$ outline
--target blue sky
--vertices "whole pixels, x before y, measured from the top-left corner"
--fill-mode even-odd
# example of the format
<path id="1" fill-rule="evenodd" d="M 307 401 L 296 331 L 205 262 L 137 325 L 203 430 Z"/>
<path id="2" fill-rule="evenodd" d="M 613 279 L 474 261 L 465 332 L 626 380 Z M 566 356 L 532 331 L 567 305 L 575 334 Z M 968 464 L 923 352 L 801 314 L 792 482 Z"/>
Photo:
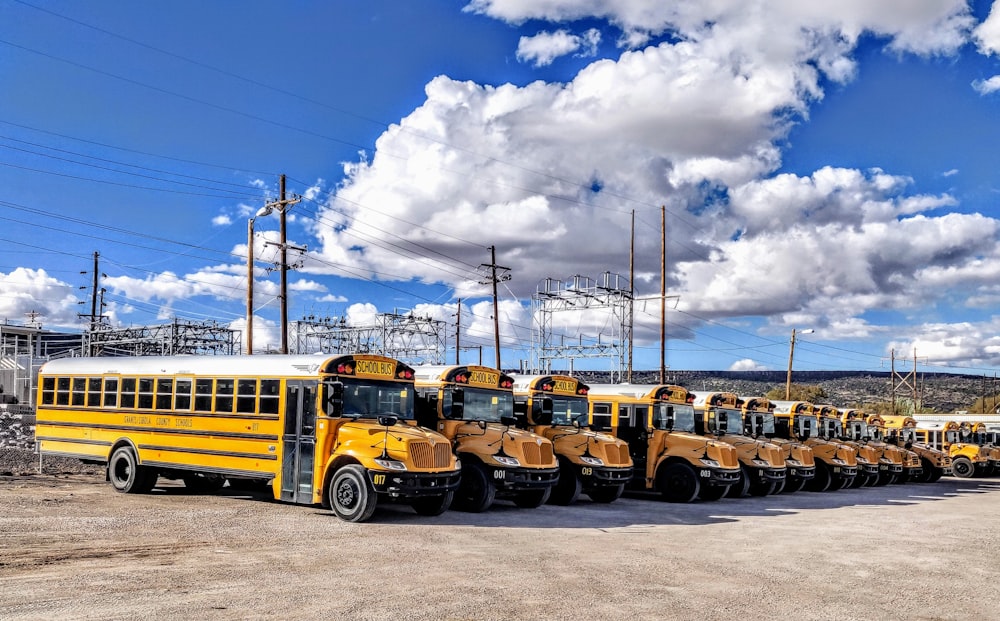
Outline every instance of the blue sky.
<path id="1" fill-rule="evenodd" d="M 798 329 L 796 370 L 887 369 L 891 350 L 929 370 L 993 374 L 1000 365 L 1000 271 L 998 189 L 1000 8 L 953 0 L 811 3 L 793 1 L 507 0 L 354 3 L 199 2 L 141 3 L 0 0 L 0 319 L 20 323 L 34 310 L 48 329 L 79 329 L 88 301 L 93 252 L 100 252 L 108 320 L 115 325 L 151 325 L 173 318 L 212 319 L 243 330 L 247 219 L 275 195 L 279 173 L 304 200 L 289 212 L 289 241 L 309 249 L 290 278 L 290 317 L 337 316 L 363 326 L 377 313 L 408 309 L 451 322 L 462 298 L 463 344 L 492 346 L 491 304 L 478 269 L 492 246 L 513 277 L 501 287 L 502 362 L 509 369 L 530 356 L 532 294 L 543 280 L 628 272 L 631 212 L 636 216 L 636 369 L 659 366 L 660 206 L 667 208 L 668 322 L 667 362 L 674 369 L 785 369 L 791 329 Z M 258 219 L 255 346 L 276 347 L 278 277 L 265 269 L 273 259 L 278 223 L 275 217 Z M 608 317 L 592 313 L 559 315 L 557 333 L 590 340 L 608 332 Z M 607 362 L 576 362 L 575 368 L 606 368 Z"/>

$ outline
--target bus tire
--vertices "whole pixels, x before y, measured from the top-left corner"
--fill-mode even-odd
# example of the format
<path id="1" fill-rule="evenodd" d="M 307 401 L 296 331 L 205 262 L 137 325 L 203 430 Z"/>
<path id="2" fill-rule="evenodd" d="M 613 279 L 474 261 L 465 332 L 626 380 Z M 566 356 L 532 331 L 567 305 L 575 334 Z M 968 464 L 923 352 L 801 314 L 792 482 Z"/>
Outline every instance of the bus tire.
<path id="1" fill-rule="evenodd" d="M 725 496 L 729 490 L 730 486 L 726 485 L 721 486 L 702 486 L 698 496 L 702 501 L 717 501 Z"/>
<path id="2" fill-rule="evenodd" d="M 625 488 L 624 484 L 605 486 L 590 489 L 587 493 L 588 497 L 594 502 L 604 504 L 613 502 L 622 496 Z"/>
<path id="3" fill-rule="evenodd" d="M 112 454 L 108 464 L 108 477 L 115 490 L 124 493 L 148 493 L 155 486 L 157 475 L 154 470 L 139 465 L 138 460 L 131 448 L 127 446 L 119 446 Z"/>
<path id="4" fill-rule="evenodd" d="M 935 466 L 931 462 L 930 460 L 924 457 L 921 457 L 922 471 L 916 481 L 924 483 L 933 482 Z"/>
<path id="5" fill-rule="evenodd" d="M 546 488 L 529 490 L 519 492 L 514 496 L 513 501 L 515 505 L 521 508 L 537 508 L 549 500 L 552 490 L 551 486 Z"/>
<path id="6" fill-rule="evenodd" d="M 666 501 L 674 503 L 689 503 L 699 496 L 702 486 L 697 474 L 692 467 L 684 463 L 669 463 L 664 465 L 659 469 L 656 479 L 656 485 L 657 489 Z"/>
<path id="7" fill-rule="evenodd" d="M 350 522 L 362 522 L 370 519 L 374 512 L 377 504 L 377 495 L 369 480 L 364 468 L 356 464 L 349 464 L 336 471 L 328 488 L 328 501 L 333 511 L 340 519 Z"/>
<path id="8" fill-rule="evenodd" d="M 582 482 L 572 466 L 568 464 L 561 464 L 560 472 L 558 480 L 549 497 L 548 503 L 565 506 L 575 503 L 578 499 L 582 491 Z"/>
<path id="9" fill-rule="evenodd" d="M 815 466 L 815 476 L 808 482 L 807 487 L 808 491 L 821 492 L 826 491 L 831 487 L 832 477 L 829 468 L 824 462 L 816 461 Z"/>
<path id="10" fill-rule="evenodd" d="M 469 466 L 463 467 L 460 484 L 453 503 L 454 508 L 458 510 L 475 513 L 483 512 L 491 506 L 495 500 L 496 488 L 491 478 L 483 466 L 477 463 L 473 463 Z"/>
<path id="11" fill-rule="evenodd" d="M 753 483 L 750 487 L 750 495 L 752 496 L 759 497 L 773 495 L 777 494 L 779 484 L 783 485 L 783 481 L 768 481 L 766 482 Z"/>
<path id="12" fill-rule="evenodd" d="M 888 485 L 892 483 L 896 475 L 893 473 L 886 471 L 881 471 L 878 476 L 873 485 L 878 486 L 884 486 Z"/>
<path id="13" fill-rule="evenodd" d="M 417 514 L 424 516 L 437 516 L 442 514 L 451 506 L 454 496 L 454 491 L 449 491 L 444 494 L 439 496 L 431 496 L 419 498 L 412 501 L 411 505 Z"/>
<path id="14" fill-rule="evenodd" d="M 937 482 L 943 475 L 943 469 L 935 467 L 931 469 L 930 474 L 928 481 L 929 483 Z"/>
<path id="15" fill-rule="evenodd" d="M 809 479 L 795 478 L 787 479 L 787 477 L 783 487 L 779 493 L 793 493 L 798 492 L 805 488 L 808 481 L 812 481 Z"/>
<path id="16" fill-rule="evenodd" d="M 183 474 L 182 479 L 187 490 L 194 493 L 212 493 L 217 491 L 223 487 L 226 482 L 226 478 L 221 475 L 210 473 L 192 472 Z"/>
<path id="17" fill-rule="evenodd" d="M 952 468 L 953 476 L 960 478 L 972 478 L 975 473 L 975 468 L 971 460 L 966 457 L 961 456 L 953 459 Z"/>
<path id="18" fill-rule="evenodd" d="M 741 464 L 740 468 L 741 472 L 740 480 L 734 484 L 730 485 L 726 496 L 730 498 L 742 498 L 750 495 L 751 486 L 749 469 L 745 465 Z"/>

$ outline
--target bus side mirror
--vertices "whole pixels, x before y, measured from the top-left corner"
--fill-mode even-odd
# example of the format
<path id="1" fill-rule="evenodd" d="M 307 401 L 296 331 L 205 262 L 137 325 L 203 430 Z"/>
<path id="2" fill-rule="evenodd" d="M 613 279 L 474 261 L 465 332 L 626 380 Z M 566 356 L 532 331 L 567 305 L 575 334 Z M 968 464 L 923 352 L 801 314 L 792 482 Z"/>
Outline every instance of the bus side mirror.
<path id="1" fill-rule="evenodd" d="M 322 388 L 326 393 L 322 402 L 324 403 L 324 411 L 327 416 L 337 418 L 343 416 L 344 402 L 344 385 L 340 380 L 323 384 Z"/>

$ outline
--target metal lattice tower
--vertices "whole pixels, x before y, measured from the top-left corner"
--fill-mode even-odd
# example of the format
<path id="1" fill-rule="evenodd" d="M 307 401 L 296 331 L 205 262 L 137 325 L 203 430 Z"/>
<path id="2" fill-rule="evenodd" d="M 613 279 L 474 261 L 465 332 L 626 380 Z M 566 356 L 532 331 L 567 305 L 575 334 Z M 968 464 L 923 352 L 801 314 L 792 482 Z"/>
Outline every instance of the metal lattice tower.
<path id="1" fill-rule="evenodd" d="M 633 296 L 628 278 L 606 271 L 598 281 L 578 275 L 566 281 L 547 278 L 539 284 L 536 292 L 532 297 L 532 347 L 530 364 L 533 371 L 543 373 L 552 372 L 552 362 L 558 360 L 569 360 L 571 371 L 574 360 L 580 358 L 609 358 L 612 383 L 625 381 L 631 346 Z M 577 314 L 579 319 L 599 317 L 598 312 L 602 312 L 606 317 L 604 325 L 596 335 L 578 334 L 574 336 L 555 333 L 555 314 Z"/>
<path id="2" fill-rule="evenodd" d="M 84 350 L 99 356 L 142 356 L 187 354 L 198 355 L 232 355 L 240 351 L 241 333 L 212 321 L 197 322 L 175 319 L 171 323 L 162 325 L 115 328 L 103 326 L 86 334 Z"/>
<path id="3" fill-rule="evenodd" d="M 349 325 L 344 317 L 322 318 L 309 317 L 290 323 L 290 352 L 295 353 L 374 353 L 395 358 L 410 364 L 444 364 L 446 350 L 446 322 L 428 317 L 418 317 L 409 312 L 376 314 L 374 323 L 367 325 Z"/>

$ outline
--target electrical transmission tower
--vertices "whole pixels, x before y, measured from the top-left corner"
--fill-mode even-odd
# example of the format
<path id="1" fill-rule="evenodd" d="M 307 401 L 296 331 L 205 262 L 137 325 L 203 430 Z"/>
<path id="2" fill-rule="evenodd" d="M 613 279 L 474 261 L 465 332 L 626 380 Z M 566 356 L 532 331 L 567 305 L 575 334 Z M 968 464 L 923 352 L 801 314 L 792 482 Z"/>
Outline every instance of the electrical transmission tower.
<path id="1" fill-rule="evenodd" d="M 533 372 L 548 373 L 553 371 L 552 364 L 554 360 L 569 360 L 571 372 L 576 358 L 605 358 L 610 361 L 611 382 L 625 381 L 631 353 L 632 311 L 632 294 L 628 278 L 606 271 L 598 281 L 578 275 L 565 282 L 549 278 L 541 282 L 531 300 L 533 321 L 531 358 L 529 362 Z M 596 335 L 577 334 L 574 338 L 556 333 L 556 315 L 572 320 L 564 321 L 560 325 L 602 325 Z"/>
<path id="2" fill-rule="evenodd" d="M 376 315 L 373 323 L 368 325 L 348 325 L 346 319 L 334 317 L 319 318 L 310 316 L 290 324 L 291 353 L 375 353 L 395 358 L 411 364 L 444 364 L 446 348 L 446 322 L 428 317 L 418 317 L 409 312 L 394 312 Z"/>
<path id="3" fill-rule="evenodd" d="M 85 340 L 85 350 L 96 356 L 143 356 L 188 354 L 195 355 L 233 355 L 239 351 L 241 337 L 240 332 L 223 326 L 213 321 L 197 322 L 175 319 L 171 323 L 162 325 L 119 328 L 107 327 L 103 329 L 87 332 Z"/>

